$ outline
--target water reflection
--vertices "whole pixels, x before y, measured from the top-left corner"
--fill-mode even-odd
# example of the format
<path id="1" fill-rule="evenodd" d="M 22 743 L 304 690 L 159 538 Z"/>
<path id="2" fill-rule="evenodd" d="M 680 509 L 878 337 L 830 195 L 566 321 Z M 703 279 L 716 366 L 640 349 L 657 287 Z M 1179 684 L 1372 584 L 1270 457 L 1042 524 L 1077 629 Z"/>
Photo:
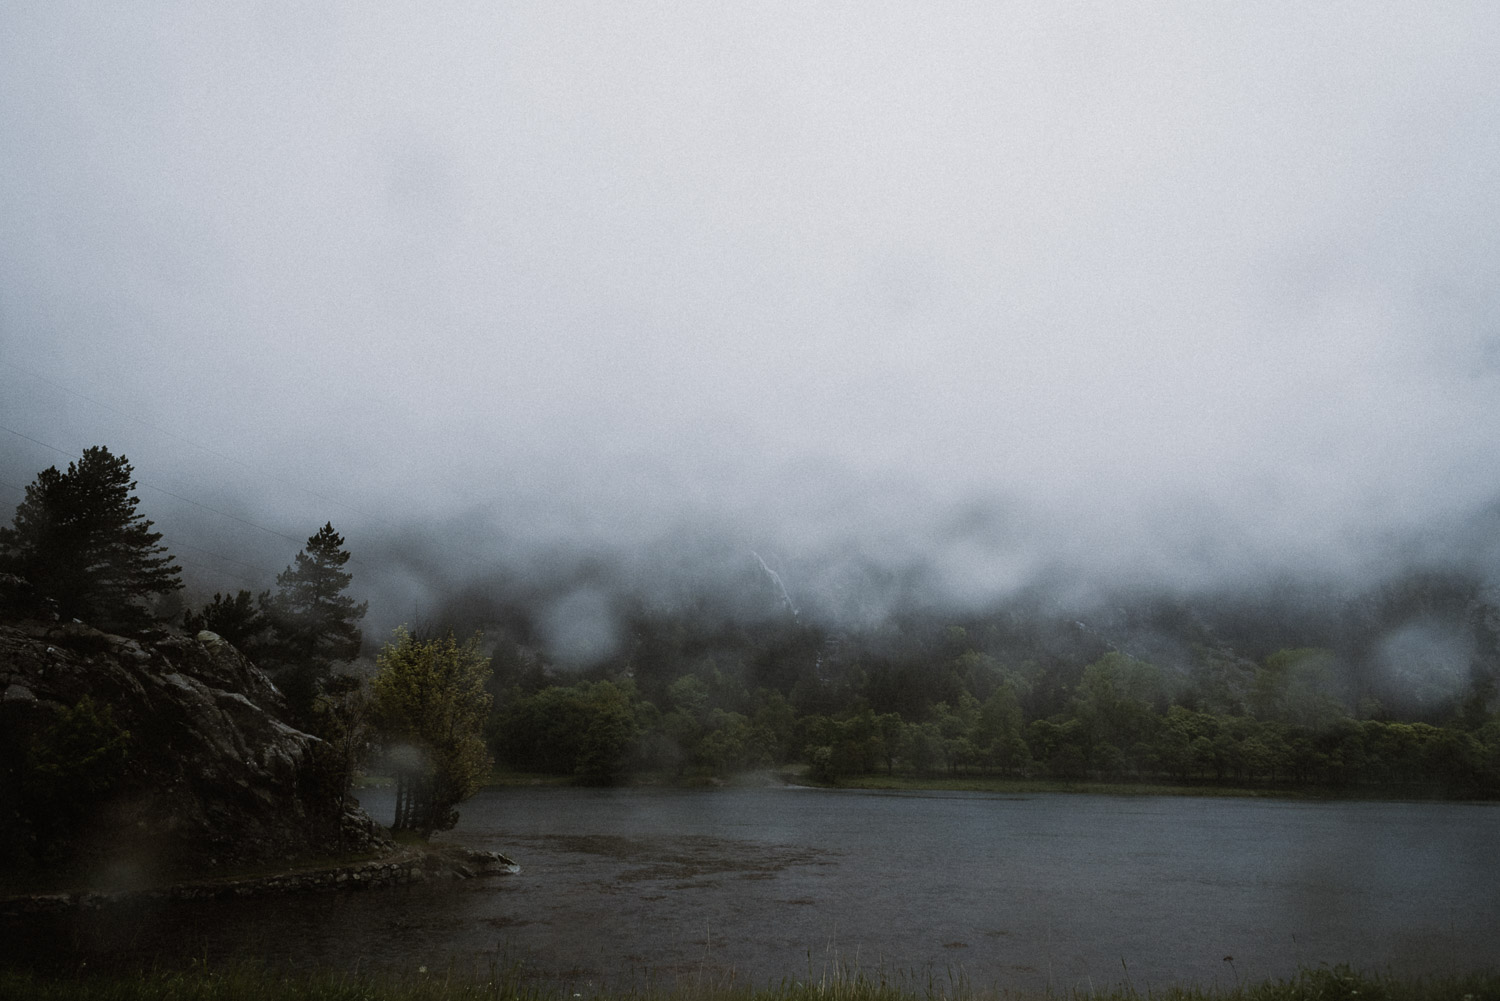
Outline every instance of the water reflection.
<path id="1" fill-rule="evenodd" d="M 467 805 L 454 840 L 504 851 L 522 863 L 520 875 L 376 891 L 181 905 L 141 913 L 90 916 L 63 927 L 30 926 L 7 937 L 7 961 L 49 950 L 54 957 L 249 956 L 298 967 L 486 967 L 493 962 L 523 962 L 538 977 L 579 986 L 679 977 L 735 978 L 752 983 L 823 976 L 844 968 L 1025 989 L 1099 987 L 1129 979 L 1138 990 L 1184 979 L 1207 984 L 1290 974 L 1300 965 L 1327 962 L 1421 973 L 1483 967 L 1500 935 L 1499 809 L 1489 804 L 1320 803 L 1073 796 L 998 797 L 973 794 L 873 794 L 790 789 L 704 791 L 527 789 L 487 791 Z"/>

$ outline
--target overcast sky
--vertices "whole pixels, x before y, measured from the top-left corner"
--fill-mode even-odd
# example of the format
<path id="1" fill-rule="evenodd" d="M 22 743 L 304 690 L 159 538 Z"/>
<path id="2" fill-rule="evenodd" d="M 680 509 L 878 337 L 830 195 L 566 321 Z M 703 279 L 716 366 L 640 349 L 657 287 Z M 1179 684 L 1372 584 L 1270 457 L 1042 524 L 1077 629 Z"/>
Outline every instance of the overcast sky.
<path id="1" fill-rule="evenodd" d="M 921 567 L 936 596 L 988 599 L 1060 564 L 1081 575 L 1195 585 L 1308 565 L 1360 570 L 1368 554 L 1463 521 L 1500 498 L 1500 85 L 1500 5 L 1477 3 L 747 3 L 77 4 L 16 0 L 0 12 L 0 500 L 9 509 L 29 475 L 96 443 L 134 461 L 148 511 L 184 561 L 228 573 L 224 555 L 276 570 L 324 519 L 346 529 L 352 545 L 414 520 L 433 525 L 434 561 L 456 576 L 526 553 L 760 553 L 804 593 L 828 583 L 838 562 Z"/>

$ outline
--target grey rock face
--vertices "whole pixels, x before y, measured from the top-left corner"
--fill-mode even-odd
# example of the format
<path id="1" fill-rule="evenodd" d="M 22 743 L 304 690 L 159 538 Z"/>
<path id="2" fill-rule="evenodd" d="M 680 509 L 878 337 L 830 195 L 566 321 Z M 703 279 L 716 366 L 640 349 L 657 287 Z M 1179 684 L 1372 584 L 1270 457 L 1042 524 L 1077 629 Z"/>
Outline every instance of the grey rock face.
<path id="1" fill-rule="evenodd" d="M 208 632 L 195 639 L 165 628 L 136 640 L 108 634 L 78 623 L 19 622 L 0 625 L 0 742 L 11 761 L 0 763 L 0 825 L 25 830 L 27 804 L 18 779 L 18 758 L 61 709 L 75 706 L 85 696 L 111 708 L 115 722 L 130 733 L 129 753 L 115 787 L 94 798 L 86 831 L 80 831 L 88 855 L 107 859 L 119 845 L 176 863 L 256 861 L 323 851 L 363 851 L 389 843 L 385 832 L 354 804 L 341 809 L 325 742 L 286 723 L 286 703 L 270 679 L 228 643 Z"/>

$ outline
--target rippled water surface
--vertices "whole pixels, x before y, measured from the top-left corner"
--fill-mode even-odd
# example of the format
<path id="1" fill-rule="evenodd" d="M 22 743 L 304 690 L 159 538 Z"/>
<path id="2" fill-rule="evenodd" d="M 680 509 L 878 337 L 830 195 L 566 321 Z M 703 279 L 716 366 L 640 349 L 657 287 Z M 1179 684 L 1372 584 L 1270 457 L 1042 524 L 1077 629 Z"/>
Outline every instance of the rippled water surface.
<path id="1" fill-rule="evenodd" d="M 505 851 L 523 865 L 520 875 L 371 891 L 181 905 L 123 920 L 100 919 L 56 934 L 58 947 L 119 955 L 192 954 L 213 958 L 237 951 L 292 966 L 485 967 L 490 961 L 523 962 L 538 975 L 582 988 L 649 977 L 735 977 L 752 983 L 818 977 L 845 969 L 1030 989 L 1131 983 L 1139 988 L 1185 979 L 1207 984 L 1288 974 L 1301 965 L 1346 962 L 1368 969 L 1433 972 L 1494 966 L 1500 937 L 1500 806 L 1467 804 L 1312 802 L 1049 795 L 1011 797 L 969 793 L 867 793 L 788 788 L 702 791 L 538 789 L 489 790 L 466 805 L 452 840 Z M 381 817 L 389 804 L 372 796 L 365 804 Z"/>

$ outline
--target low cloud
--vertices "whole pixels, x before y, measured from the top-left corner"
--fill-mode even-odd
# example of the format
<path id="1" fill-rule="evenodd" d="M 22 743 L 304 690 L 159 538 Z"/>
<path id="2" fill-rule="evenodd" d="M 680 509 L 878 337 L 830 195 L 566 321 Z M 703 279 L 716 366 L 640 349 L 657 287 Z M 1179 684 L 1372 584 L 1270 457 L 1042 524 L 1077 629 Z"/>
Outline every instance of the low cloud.
<path id="1" fill-rule="evenodd" d="M 1500 455 L 1492 446 L 1500 377 L 1494 64 L 1500 61 L 1500 13 L 1479 2 L 1379 17 L 1342 5 L 1228 15 L 1193 4 L 1093 13 L 1041 5 L 995 11 L 894 3 L 873 11 L 728 4 L 691 17 L 591 4 L 565 13 L 454 3 L 435 8 L 285 13 L 60 4 L 1 14 L 0 200 L 0 501 L 44 467 L 101 442 L 135 462 L 143 501 L 201 589 L 266 586 L 311 531 L 330 518 L 351 542 L 375 622 L 399 622 L 475 589 L 537 597 L 559 656 L 584 662 L 620 642 L 612 605 L 622 593 L 663 600 L 710 589 L 757 615 L 755 553 L 776 570 L 801 615 L 870 622 L 912 603 L 974 608 L 1043 583 L 1079 597 L 1123 586 L 1205 591 L 1292 575 L 1360 581 L 1433 559 L 1497 574 L 1484 528 L 1500 495 Z"/>

